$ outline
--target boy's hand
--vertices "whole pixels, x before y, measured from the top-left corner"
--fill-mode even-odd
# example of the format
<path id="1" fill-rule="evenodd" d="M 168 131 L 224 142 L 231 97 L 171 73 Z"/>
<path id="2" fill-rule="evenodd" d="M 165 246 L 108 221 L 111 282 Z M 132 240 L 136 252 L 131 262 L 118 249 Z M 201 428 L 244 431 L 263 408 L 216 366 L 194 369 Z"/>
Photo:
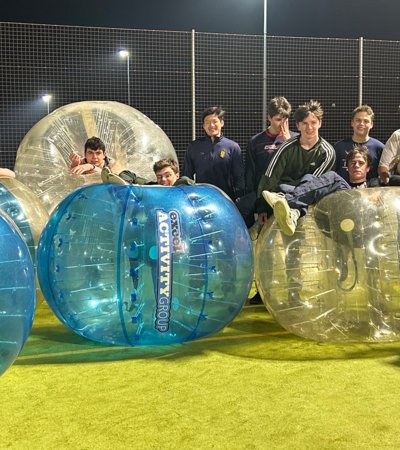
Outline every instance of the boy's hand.
<path id="1" fill-rule="evenodd" d="M 81 161 L 81 157 L 80 156 L 76 151 L 73 151 L 69 154 L 69 158 L 72 163 L 74 166 L 79 165 Z"/>
<path id="2" fill-rule="evenodd" d="M 281 130 L 284 140 L 286 140 L 290 139 L 289 123 L 288 119 L 286 119 L 282 121 L 281 126 Z"/>

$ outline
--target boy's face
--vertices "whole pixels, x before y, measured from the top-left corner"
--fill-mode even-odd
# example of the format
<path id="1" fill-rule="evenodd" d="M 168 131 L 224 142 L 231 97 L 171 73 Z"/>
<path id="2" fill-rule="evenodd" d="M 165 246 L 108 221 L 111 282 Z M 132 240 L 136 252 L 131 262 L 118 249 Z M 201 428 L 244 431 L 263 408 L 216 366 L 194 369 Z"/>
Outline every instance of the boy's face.
<path id="1" fill-rule="evenodd" d="M 94 149 L 88 148 L 85 153 L 85 156 L 86 160 L 89 164 L 93 164 L 98 167 L 103 167 L 106 154 L 103 150 L 99 149 Z"/>
<path id="2" fill-rule="evenodd" d="M 366 181 L 367 175 L 370 169 L 364 157 L 359 154 L 356 154 L 353 159 L 349 161 L 348 166 L 348 170 L 349 178 L 350 182 L 355 183 L 361 183 Z"/>
<path id="3" fill-rule="evenodd" d="M 165 186 L 173 186 L 178 179 L 180 174 L 176 174 L 171 167 L 166 167 L 156 172 L 156 174 L 157 184 Z"/>
<path id="4" fill-rule="evenodd" d="M 358 112 L 354 117 L 351 122 L 351 127 L 352 125 L 354 135 L 357 136 L 363 137 L 367 137 L 369 133 L 373 126 L 373 122 L 370 115 L 366 112 Z"/>
<path id="5" fill-rule="evenodd" d="M 224 126 L 224 121 L 219 119 L 217 115 L 216 114 L 212 114 L 205 117 L 203 123 L 203 128 L 207 135 L 212 138 L 219 137 L 221 134 L 222 127 Z"/>
<path id="6" fill-rule="evenodd" d="M 309 139 L 318 139 L 319 135 L 319 130 L 322 124 L 319 118 L 316 117 L 313 113 L 309 113 L 302 121 L 296 124 L 299 131 L 304 138 Z"/>
<path id="7" fill-rule="evenodd" d="M 284 116 L 278 114 L 273 116 L 274 117 L 268 116 L 268 120 L 270 124 L 270 129 L 269 131 L 273 134 L 278 134 L 282 131 L 282 127 L 288 120 L 288 118 L 282 117 Z"/>

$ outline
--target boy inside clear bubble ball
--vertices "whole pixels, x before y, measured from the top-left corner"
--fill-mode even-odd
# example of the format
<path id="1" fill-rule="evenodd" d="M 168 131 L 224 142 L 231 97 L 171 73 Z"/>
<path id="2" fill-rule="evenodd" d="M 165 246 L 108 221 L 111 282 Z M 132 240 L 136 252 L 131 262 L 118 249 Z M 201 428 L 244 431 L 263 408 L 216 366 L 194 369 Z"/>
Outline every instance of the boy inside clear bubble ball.
<path id="1" fill-rule="evenodd" d="M 348 169 L 349 179 L 349 184 L 337 173 L 330 171 L 318 177 L 307 174 L 298 186 L 280 185 L 282 192 L 278 193 L 264 191 L 263 196 L 273 210 L 275 218 L 279 225 L 288 248 L 286 259 L 286 265 L 288 281 L 289 298 L 301 303 L 299 294 L 302 287 L 300 271 L 299 239 L 295 240 L 298 218 L 306 215 L 308 207 L 315 204 L 325 197 L 334 192 L 355 189 L 360 195 L 347 198 L 339 203 L 329 203 L 334 209 L 325 210 L 326 204 L 322 207 L 318 206 L 314 212 L 315 220 L 320 230 L 336 242 L 338 281 L 338 288 L 348 291 L 352 290 L 358 282 L 356 258 L 354 252 L 354 248 L 370 248 L 369 244 L 373 239 L 374 228 L 373 224 L 380 219 L 381 192 L 373 191 L 369 192 L 363 188 L 379 187 L 379 182 L 377 178 L 366 179 L 371 167 L 371 157 L 366 146 L 357 145 L 346 155 L 346 164 Z M 372 252 L 366 259 L 367 273 L 367 284 L 373 287 L 376 282 L 378 263 Z M 350 254 L 352 259 L 355 271 L 354 280 L 348 280 L 348 261 Z M 363 196 L 365 202 L 360 203 Z"/>
<path id="2" fill-rule="evenodd" d="M 104 167 L 101 173 L 102 181 L 105 183 L 112 183 L 124 185 L 157 185 L 166 186 L 193 185 L 194 181 L 186 176 L 180 177 L 179 167 L 178 162 L 172 159 L 162 159 L 154 163 L 153 170 L 156 176 L 156 182 L 148 180 L 137 175 L 133 172 L 129 170 L 124 170 L 118 174 L 112 173 L 109 167 Z"/>
<path id="3" fill-rule="evenodd" d="M 73 174 L 80 175 L 84 175 L 96 173 L 100 173 L 104 167 L 112 168 L 115 161 L 107 156 L 105 145 L 101 139 L 95 136 L 93 136 L 85 142 L 84 149 L 84 157 L 81 157 L 76 151 L 72 151 L 69 156 L 71 163 L 70 169 Z"/>
<path id="4" fill-rule="evenodd" d="M 374 178 L 367 180 L 367 176 L 371 166 L 371 157 L 366 146 L 357 145 L 346 155 L 346 162 L 349 178 L 349 184 L 339 175 L 335 172 L 331 171 L 325 173 L 318 177 L 310 174 L 305 175 L 297 186 L 293 186 L 284 184 L 279 185 L 281 192 L 277 193 L 264 190 L 262 195 L 273 210 L 275 218 L 280 226 L 283 233 L 288 236 L 292 236 L 296 230 L 298 219 L 306 214 L 308 207 L 316 203 L 328 194 L 341 190 L 357 188 L 378 187 L 379 183 L 378 179 Z"/>

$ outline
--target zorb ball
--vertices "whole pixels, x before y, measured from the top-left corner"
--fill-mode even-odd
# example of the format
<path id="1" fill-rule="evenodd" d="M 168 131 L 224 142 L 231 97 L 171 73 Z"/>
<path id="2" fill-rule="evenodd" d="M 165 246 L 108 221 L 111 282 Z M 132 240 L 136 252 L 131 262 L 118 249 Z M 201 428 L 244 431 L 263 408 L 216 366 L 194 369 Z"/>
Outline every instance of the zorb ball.
<path id="1" fill-rule="evenodd" d="M 292 237 L 285 236 L 274 221 L 264 228 L 257 242 L 255 259 L 257 284 L 267 307 L 281 325 L 294 334 L 319 341 L 346 342 L 383 342 L 400 340 L 400 253 L 399 230 L 400 208 L 400 187 L 343 190 L 327 196 L 309 210 L 306 216 L 299 221 L 296 231 Z"/>
<path id="2" fill-rule="evenodd" d="M 171 158 L 177 160 L 176 153 L 168 137 L 159 126 L 138 110 L 122 103 L 107 101 L 83 101 L 62 106 L 44 117 L 31 128 L 22 141 L 18 149 L 14 169 L 18 178 L 38 196 L 49 212 L 73 190 L 81 185 L 101 182 L 100 173 L 78 175 L 71 173 L 69 155 L 73 150 L 84 157 L 84 145 L 88 138 L 96 135 L 104 142 L 107 156 L 115 161 L 113 172 L 117 173 L 124 169 L 128 169 L 149 180 L 156 180 L 152 170 L 153 164 L 158 160 Z"/>
<path id="3" fill-rule="evenodd" d="M 48 213 L 42 203 L 33 192 L 22 183 L 16 179 L 0 177 L 0 210 L 12 220 L 24 238 L 29 250 L 34 265 L 36 268 L 36 251 L 39 238 L 42 231 L 48 219 Z M 44 300 L 37 282 L 36 303 L 39 304 Z"/>
<path id="4" fill-rule="evenodd" d="M 35 288 L 34 269 L 28 248 L 24 240 L 11 221 L 0 213 L 0 375 L 16 360 L 31 330 L 35 307 Z"/>
<path id="5" fill-rule="evenodd" d="M 108 344 L 131 345 L 166 344 L 178 343 L 206 336 L 221 329 L 239 313 L 247 298 L 253 273 L 252 245 L 245 225 L 234 204 L 218 189 L 208 185 L 170 187 L 154 186 L 124 186 L 112 184 L 85 186 L 70 194 L 55 210 L 41 236 L 38 251 L 38 271 L 41 288 L 48 303 L 61 322 L 81 336 Z"/>

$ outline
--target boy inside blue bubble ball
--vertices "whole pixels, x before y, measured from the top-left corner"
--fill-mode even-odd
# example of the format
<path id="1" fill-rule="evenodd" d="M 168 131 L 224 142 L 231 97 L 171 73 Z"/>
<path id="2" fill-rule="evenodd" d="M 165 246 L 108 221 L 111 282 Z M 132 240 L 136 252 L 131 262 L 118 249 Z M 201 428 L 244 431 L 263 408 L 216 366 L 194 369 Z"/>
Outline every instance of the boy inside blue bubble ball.
<path id="1" fill-rule="evenodd" d="M 109 167 L 104 167 L 101 173 L 102 181 L 105 183 L 112 183 L 126 185 L 130 185 L 134 184 L 141 185 L 159 185 L 166 186 L 193 185 L 194 181 L 186 176 L 180 177 L 178 161 L 171 159 L 162 159 L 153 164 L 153 170 L 156 176 L 156 182 L 147 180 L 126 169 L 118 174 L 112 173 Z"/>

